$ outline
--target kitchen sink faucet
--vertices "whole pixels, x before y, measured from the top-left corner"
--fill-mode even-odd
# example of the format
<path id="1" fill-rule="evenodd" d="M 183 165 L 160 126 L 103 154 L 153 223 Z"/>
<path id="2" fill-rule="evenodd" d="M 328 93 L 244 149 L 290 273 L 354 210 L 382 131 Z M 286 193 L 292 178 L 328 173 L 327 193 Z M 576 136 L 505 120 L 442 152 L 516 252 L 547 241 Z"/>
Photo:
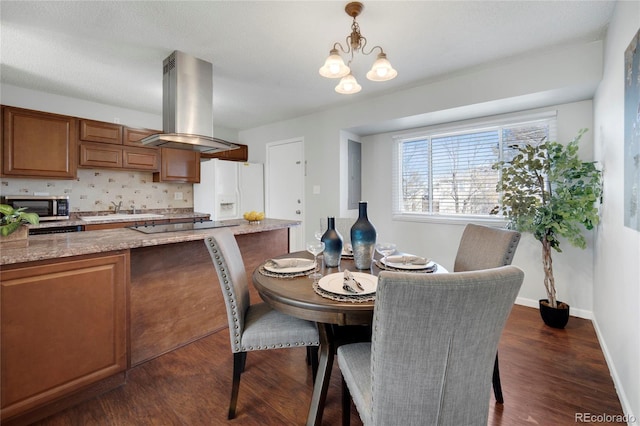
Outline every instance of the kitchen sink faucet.
<path id="1" fill-rule="evenodd" d="M 116 214 L 118 214 L 119 213 L 122 206 L 122 201 L 121 201 L 117 204 L 114 202 L 112 202 L 115 208 L 114 209 Z"/>

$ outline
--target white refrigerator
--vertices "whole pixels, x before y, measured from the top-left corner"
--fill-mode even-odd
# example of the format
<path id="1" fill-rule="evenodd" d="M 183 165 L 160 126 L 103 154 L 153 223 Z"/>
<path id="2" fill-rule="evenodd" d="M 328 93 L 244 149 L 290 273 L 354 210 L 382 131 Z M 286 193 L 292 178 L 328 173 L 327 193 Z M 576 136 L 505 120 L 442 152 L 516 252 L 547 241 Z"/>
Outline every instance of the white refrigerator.
<path id="1" fill-rule="evenodd" d="M 212 220 L 221 220 L 242 218 L 243 213 L 249 211 L 264 211 L 264 169 L 262 164 L 238 162 L 215 159 L 211 159 L 201 162 L 201 183 L 193 185 L 194 197 L 194 212 L 209 213 Z"/>

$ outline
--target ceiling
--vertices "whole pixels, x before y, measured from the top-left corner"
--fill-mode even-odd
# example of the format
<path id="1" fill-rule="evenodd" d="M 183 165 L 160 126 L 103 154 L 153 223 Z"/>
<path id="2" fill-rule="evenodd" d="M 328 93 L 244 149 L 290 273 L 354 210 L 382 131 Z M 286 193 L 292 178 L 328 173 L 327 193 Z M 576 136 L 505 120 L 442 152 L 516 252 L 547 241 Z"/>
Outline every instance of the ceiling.
<path id="1" fill-rule="evenodd" d="M 162 62 L 173 50 L 180 50 L 212 63 L 214 75 L 214 125 L 240 130 L 299 116 L 425 83 L 451 73 L 558 45 L 602 39 L 614 9 L 615 1 L 365 1 L 363 11 L 357 21 L 370 46 L 381 45 L 398 74 L 397 78 L 387 82 L 370 82 L 364 76 L 376 57 L 357 54 L 351 69 L 363 89 L 357 95 L 340 95 L 333 90 L 338 81 L 320 77 L 318 72 L 334 42 L 343 41 L 349 33 L 352 20 L 344 11 L 345 1 L 15 1 L 1 0 L 0 5 L 0 81 L 5 84 L 161 115 L 162 105 Z"/>

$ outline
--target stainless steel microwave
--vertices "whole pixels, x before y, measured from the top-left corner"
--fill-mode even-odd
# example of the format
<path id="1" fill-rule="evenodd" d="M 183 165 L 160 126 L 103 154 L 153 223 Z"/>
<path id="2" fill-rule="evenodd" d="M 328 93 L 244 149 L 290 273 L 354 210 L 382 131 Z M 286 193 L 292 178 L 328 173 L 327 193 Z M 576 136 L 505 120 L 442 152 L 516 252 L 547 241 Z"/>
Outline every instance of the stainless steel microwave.
<path id="1" fill-rule="evenodd" d="M 14 208 L 26 207 L 25 211 L 30 212 L 37 213 L 41 221 L 68 220 L 70 209 L 68 196 L 34 196 L 12 195 L 3 196 L 3 203 L 10 205 Z"/>

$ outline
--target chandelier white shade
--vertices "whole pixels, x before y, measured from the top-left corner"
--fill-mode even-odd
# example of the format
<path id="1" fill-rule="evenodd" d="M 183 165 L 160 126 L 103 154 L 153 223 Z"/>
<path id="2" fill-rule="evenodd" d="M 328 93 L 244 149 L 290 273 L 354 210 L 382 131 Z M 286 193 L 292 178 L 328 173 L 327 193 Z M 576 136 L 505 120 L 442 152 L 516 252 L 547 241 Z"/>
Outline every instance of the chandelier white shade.
<path id="1" fill-rule="evenodd" d="M 330 51 L 330 55 L 325 62 L 325 64 L 320 68 L 319 72 L 321 76 L 329 78 L 340 78 L 345 76 L 350 73 L 350 68 L 346 66 L 342 58 L 339 54 L 337 49 L 333 49 Z"/>
<path id="2" fill-rule="evenodd" d="M 375 46 L 367 51 L 366 46 L 367 41 L 365 37 L 361 35 L 359 27 L 356 18 L 361 12 L 363 8 L 362 2 L 351 2 L 346 5 L 345 12 L 354 19 L 351 26 L 352 30 L 350 35 L 345 38 L 347 50 L 338 42 L 334 43 L 329 55 L 324 64 L 319 70 L 320 75 L 327 78 L 341 78 L 340 83 L 335 88 L 336 92 L 343 94 L 351 94 L 359 92 L 361 88 L 352 74 L 349 66 L 354 58 L 354 53 L 360 52 L 364 55 L 368 55 L 378 48 L 379 51 L 378 56 L 371 69 L 366 75 L 369 80 L 374 81 L 387 81 L 397 77 L 397 71 L 392 67 L 383 50 L 380 46 Z M 347 65 L 340 55 L 338 48 L 345 54 L 351 54 Z"/>
<path id="3" fill-rule="evenodd" d="M 361 91 L 361 86 L 357 82 L 355 78 L 352 74 L 349 74 L 341 79 L 339 84 L 335 87 L 335 91 L 341 94 L 352 94 L 357 93 Z"/>
<path id="4" fill-rule="evenodd" d="M 385 81 L 393 79 L 397 76 L 397 71 L 392 67 L 390 63 L 386 58 L 386 54 L 380 53 L 377 60 L 374 63 L 370 71 L 366 75 L 369 80 L 376 81 Z"/>

